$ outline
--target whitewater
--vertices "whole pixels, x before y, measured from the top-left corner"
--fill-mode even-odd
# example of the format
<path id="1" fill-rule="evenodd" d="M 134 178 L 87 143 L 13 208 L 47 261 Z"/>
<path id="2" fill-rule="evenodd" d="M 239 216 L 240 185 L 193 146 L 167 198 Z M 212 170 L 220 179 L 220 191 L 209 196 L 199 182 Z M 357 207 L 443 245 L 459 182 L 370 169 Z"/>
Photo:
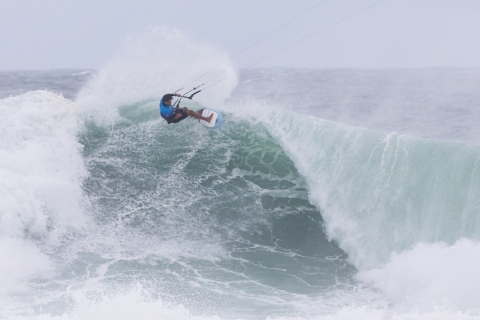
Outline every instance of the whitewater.
<path id="1" fill-rule="evenodd" d="M 463 319 L 480 319 L 480 88 L 480 69 L 439 68 L 366 70 L 350 69 L 297 69 L 277 68 L 236 70 L 223 51 L 194 41 L 181 32 L 154 27 L 139 38 L 125 38 L 123 49 L 100 70 L 0 71 L 0 319 Z M 163 94 L 172 92 L 219 64 L 200 81 L 208 83 L 226 79 L 181 104 L 193 109 L 209 107 L 221 110 L 225 121 L 219 130 L 209 130 L 191 118 L 170 126 L 159 115 L 158 102 Z"/>

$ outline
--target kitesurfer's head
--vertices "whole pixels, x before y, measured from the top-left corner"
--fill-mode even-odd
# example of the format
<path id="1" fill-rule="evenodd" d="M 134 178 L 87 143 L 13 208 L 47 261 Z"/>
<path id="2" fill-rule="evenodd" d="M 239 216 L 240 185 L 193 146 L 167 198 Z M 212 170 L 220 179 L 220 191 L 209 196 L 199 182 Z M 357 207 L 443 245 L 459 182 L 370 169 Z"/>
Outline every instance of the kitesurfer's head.
<path id="1" fill-rule="evenodd" d="M 163 96 L 162 101 L 163 99 L 163 104 L 167 106 L 169 106 L 170 105 L 173 98 L 173 95 L 171 94 L 167 94 Z"/>

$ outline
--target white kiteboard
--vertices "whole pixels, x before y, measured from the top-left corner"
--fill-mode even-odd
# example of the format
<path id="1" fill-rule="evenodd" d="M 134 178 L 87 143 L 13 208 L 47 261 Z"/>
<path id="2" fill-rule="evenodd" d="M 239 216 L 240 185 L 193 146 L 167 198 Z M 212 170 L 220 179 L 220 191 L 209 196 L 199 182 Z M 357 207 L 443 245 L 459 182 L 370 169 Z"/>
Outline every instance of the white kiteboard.
<path id="1" fill-rule="evenodd" d="M 202 109 L 198 111 L 199 114 L 200 112 L 203 117 L 208 117 L 212 114 L 214 115 L 213 116 L 210 122 L 207 122 L 203 120 L 198 120 L 207 127 L 212 129 L 220 127 L 223 121 L 222 115 L 217 111 L 212 109 Z"/>

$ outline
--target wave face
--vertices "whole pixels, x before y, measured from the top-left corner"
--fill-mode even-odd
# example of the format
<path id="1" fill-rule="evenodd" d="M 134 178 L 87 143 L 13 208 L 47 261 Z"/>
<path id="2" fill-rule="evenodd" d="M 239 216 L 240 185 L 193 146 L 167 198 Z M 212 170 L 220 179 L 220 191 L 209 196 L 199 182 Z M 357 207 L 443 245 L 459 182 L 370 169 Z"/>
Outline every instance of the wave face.
<path id="1" fill-rule="evenodd" d="M 349 127 L 309 117 L 282 115 L 278 113 L 274 116 L 268 115 L 268 128 L 278 139 L 308 183 L 312 201 L 321 209 L 323 217 L 327 222 L 328 234 L 339 241 L 350 256 L 355 265 L 361 269 L 376 267 L 388 261 L 390 253 L 403 251 L 420 242 L 443 242 L 451 244 L 463 237 L 478 240 L 480 236 L 480 222 L 477 215 L 480 210 L 480 147 L 462 142 L 424 140 L 394 133 L 388 134 L 366 129 Z"/>
<path id="2" fill-rule="evenodd" d="M 11 319 L 134 319 L 233 319 L 238 318 L 267 319 L 478 319 L 480 312 L 478 306 L 480 257 L 480 147 L 472 142 L 419 138 L 400 133 L 377 132 L 363 113 L 365 127 L 352 126 L 339 116 L 336 123 L 319 118 L 316 112 L 293 113 L 284 102 L 292 85 L 272 88 L 282 93 L 281 100 L 256 98 L 242 78 L 251 77 L 250 70 L 241 74 L 239 87 L 234 77 L 199 95 L 200 103 L 187 101 L 184 105 L 194 109 L 214 105 L 222 111 L 225 121 L 220 130 L 208 130 L 191 119 L 169 126 L 158 116 L 158 99 L 165 93 L 181 87 L 204 70 L 222 63 L 226 57 L 215 49 L 193 42 L 181 33 L 156 28 L 147 32 L 141 39 L 127 40 L 123 51 L 80 89 L 75 102 L 48 91 L 34 91 L 1 100 L 0 163 L 0 256 L 9 262 L 0 265 L 0 316 Z M 229 75 L 234 68 L 226 62 L 207 77 L 208 82 Z M 330 71 L 333 78 L 342 78 L 345 71 Z M 269 88 L 268 80 L 254 79 L 262 87 Z M 436 131 L 426 127 L 427 136 Z M 395 80 L 395 69 L 388 76 Z M 295 90 L 305 87 L 301 82 Z"/>

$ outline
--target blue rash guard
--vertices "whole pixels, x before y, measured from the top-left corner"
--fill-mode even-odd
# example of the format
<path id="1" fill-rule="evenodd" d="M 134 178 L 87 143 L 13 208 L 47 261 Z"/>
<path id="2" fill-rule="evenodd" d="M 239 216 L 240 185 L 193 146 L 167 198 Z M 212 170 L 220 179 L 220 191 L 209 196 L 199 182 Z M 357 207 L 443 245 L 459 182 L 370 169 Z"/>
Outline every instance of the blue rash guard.
<path id="1" fill-rule="evenodd" d="M 163 101 L 163 97 L 160 101 L 159 105 L 160 107 L 160 111 L 161 115 L 165 118 L 167 118 L 173 115 L 173 105 L 168 106 L 164 105 Z"/>
<path id="2" fill-rule="evenodd" d="M 163 98 L 162 98 L 159 103 L 160 111 L 161 116 L 166 120 L 168 124 L 173 123 L 177 123 L 187 118 L 189 113 L 184 110 L 179 108 L 175 109 L 173 105 L 167 106 L 163 103 Z M 173 97 L 173 94 L 169 94 L 172 95 Z"/>

